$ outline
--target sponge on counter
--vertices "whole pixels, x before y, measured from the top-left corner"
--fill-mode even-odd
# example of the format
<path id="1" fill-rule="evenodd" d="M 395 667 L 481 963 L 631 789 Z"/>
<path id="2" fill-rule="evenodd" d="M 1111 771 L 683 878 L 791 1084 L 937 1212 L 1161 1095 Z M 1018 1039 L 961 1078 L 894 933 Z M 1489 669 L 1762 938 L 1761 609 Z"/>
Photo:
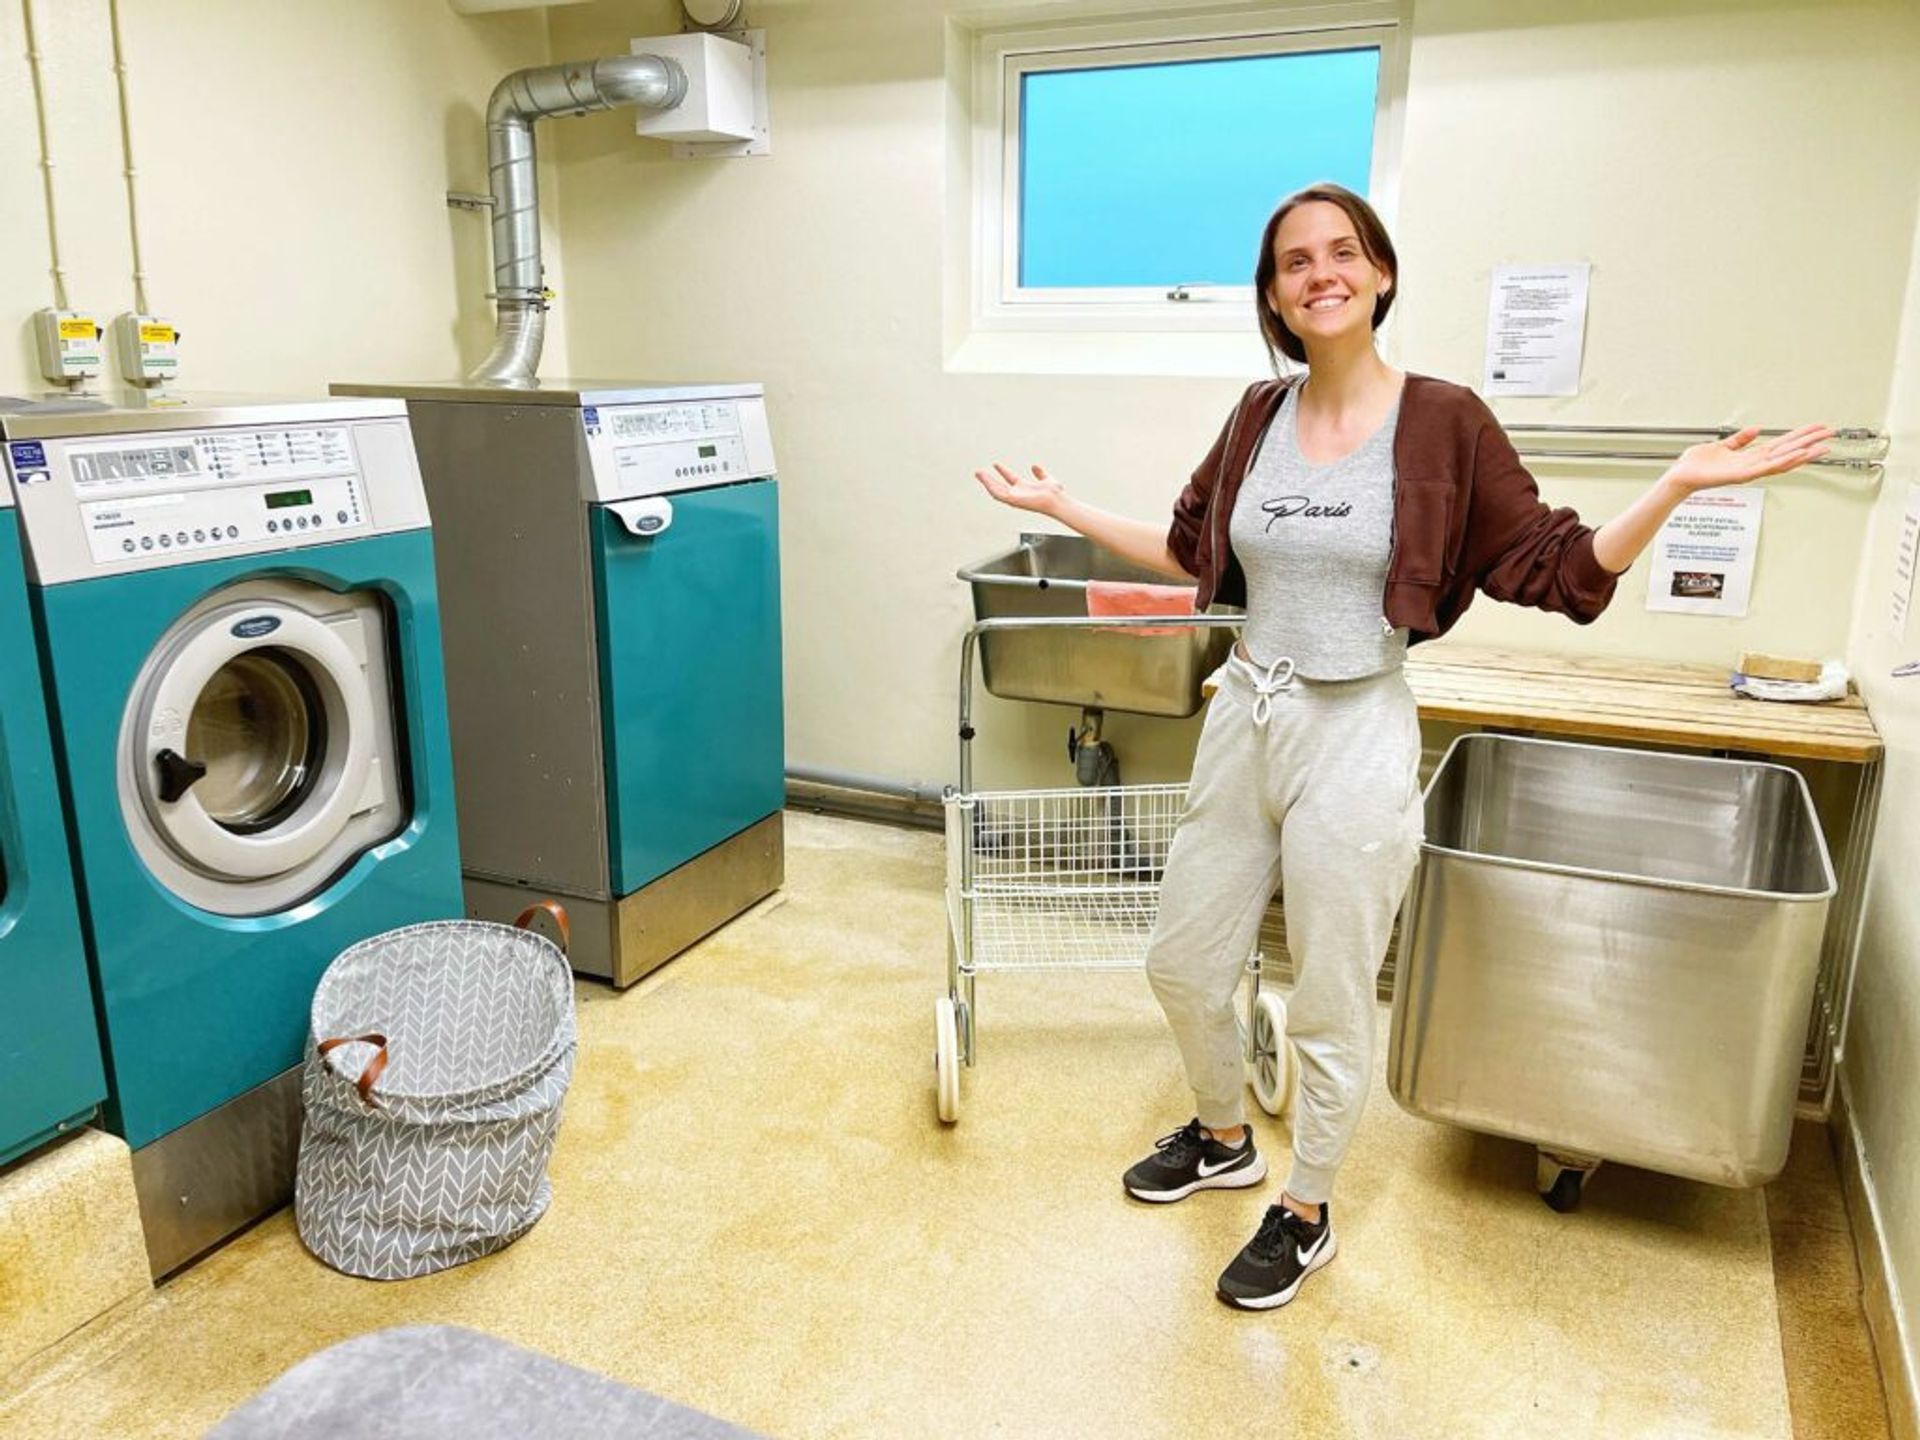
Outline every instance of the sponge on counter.
<path id="1" fill-rule="evenodd" d="M 1768 655 L 1756 652 L 1745 652 L 1741 656 L 1736 668 L 1739 673 L 1751 678 L 1808 683 L 1818 681 L 1822 673 L 1822 662 Z"/>

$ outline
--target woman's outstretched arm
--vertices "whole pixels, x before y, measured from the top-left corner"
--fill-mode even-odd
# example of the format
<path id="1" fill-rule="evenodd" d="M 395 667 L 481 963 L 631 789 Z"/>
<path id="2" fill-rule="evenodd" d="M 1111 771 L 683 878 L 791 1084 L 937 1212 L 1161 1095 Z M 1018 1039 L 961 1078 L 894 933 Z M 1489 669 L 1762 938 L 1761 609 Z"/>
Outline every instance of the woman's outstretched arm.
<path id="1" fill-rule="evenodd" d="M 991 469 L 974 471 L 976 480 L 995 499 L 1011 507 L 1046 516 L 1070 528 L 1105 549 L 1134 564 L 1176 580 L 1194 579 L 1174 556 L 1169 546 L 1166 524 L 1139 520 L 1107 512 L 1070 497 L 1062 484 L 1040 466 L 1034 465 L 1028 477 L 1003 464 L 995 464 Z"/>
<path id="2" fill-rule="evenodd" d="M 1747 483 L 1763 477 L 1784 473 L 1825 456 L 1834 430 L 1823 425 L 1805 425 L 1757 447 L 1752 444 L 1760 432 L 1752 427 L 1723 440 L 1692 446 L 1629 509 L 1596 530 L 1593 543 L 1594 556 L 1605 569 L 1619 574 L 1629 569 L 1682 500 L 1704 489 Z"/>

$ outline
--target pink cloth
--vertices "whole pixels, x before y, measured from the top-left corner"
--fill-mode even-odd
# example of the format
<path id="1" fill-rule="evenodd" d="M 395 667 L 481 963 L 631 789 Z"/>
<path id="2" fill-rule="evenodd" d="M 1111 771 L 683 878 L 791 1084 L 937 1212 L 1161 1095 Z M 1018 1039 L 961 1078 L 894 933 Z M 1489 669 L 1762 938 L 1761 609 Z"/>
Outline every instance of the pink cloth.
<path id="1" fill-rule="evenodd" d="M 1130 616 L 1181 616 L 1194 614 L 1195 586 L 1136 582 L 1089 581 L 1086 593 L 1087 614 L 1091 618 Z M 1125 627 L 1115 633 L 1150 636 L 1183 636 L 1192 634 L 1191 627 Z"/>

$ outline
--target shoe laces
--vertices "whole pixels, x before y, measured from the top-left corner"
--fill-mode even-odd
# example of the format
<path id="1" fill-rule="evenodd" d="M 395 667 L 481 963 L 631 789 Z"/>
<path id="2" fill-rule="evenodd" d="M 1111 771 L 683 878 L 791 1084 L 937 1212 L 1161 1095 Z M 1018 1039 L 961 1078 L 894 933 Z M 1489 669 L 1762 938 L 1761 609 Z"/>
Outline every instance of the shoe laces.
<path id="1" fill-rule="evenodd" d="M 1197 1118 L 1178 1130 L 1160 1138 L 1154 1142 L 1156 1149 L 1162 1152 L 1163 1163 L 1178 1166 L 1188 1163 L 1203 1146 L 1205 1138 L 1204 1130 Z"/>
<path id="2" fill-rule="evenodd" d="M 1300 1242 L 1318 1228 L 1284 1205 L 1272 1205 L 1268 1210 L 1248 1248 L 1264 1263 L 1269 1263 L 1289 1250 L 1300 1246 Z"/>

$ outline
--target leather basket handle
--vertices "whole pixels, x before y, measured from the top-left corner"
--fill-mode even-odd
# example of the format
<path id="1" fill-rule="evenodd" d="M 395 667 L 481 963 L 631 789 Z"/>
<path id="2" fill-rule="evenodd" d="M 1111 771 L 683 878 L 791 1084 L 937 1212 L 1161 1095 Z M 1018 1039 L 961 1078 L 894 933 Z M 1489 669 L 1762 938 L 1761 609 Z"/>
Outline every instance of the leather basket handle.
<path id="1" fill-rule="evenodd" d="M 525 930 L 531 930 L 532 922 L 537 915 L 544 913 L 552 920 L 558 932 L 560 950 L 564 956 L 570 953 L 570 922 L 565 908 L 558 901 L 544 900 L 528 906 L 514 921 L 514 927 Z"/>
<path id="2" fill-rule="evenodd" d="M 368 1062 L 354 1083 L 362 1101 L 370 1109 L 379 1108 L 372 1092 L 374 1085 L 387 1067 L 390 1059 L 386 1035 L 375 1032 L 357 1036 L 329 1038 L 318 1043 L 316 1049 L 323 1057 L 340 1046 L 352 1043 L 368 1043 L 378 1047 L 375 1054 Z"/>

